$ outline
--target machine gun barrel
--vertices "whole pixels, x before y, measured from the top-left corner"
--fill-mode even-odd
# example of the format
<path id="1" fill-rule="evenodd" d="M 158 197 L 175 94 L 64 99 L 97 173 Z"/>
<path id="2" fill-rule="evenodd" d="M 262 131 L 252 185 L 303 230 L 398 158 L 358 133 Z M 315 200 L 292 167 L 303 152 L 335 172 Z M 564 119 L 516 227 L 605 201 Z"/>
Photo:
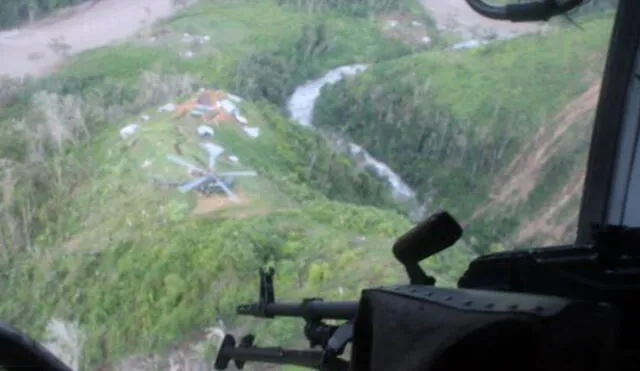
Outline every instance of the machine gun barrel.
<path id="1" fill-rule="evenodd" d="M 328 371 L 346 371 L 348 368 L 348 362 L 334 357 L 327 357 L 327 354 L 321 350 L 303 350 L 287 349 L 279 347 L 253 347 L 253 336 L 249 335 L 242 339 L 238 347 L 233 336 L 226 335 L 214 366 L 216 370 L 226 370 L 229 364 L 232 359 L 238 369 L 242 369 L 246 361 L 279 364 L 295 365 L 313 369 Z"/>
<path id="2" fill-rule="evenodd" d="M 273 278 L 275 271 L 272 269 L 260 269 L 260 288 L 259 301 L 251 304 L 239 305 L 237 308 L 237 314 L 242 315 L 246 315 L 263 318 L 272 318 L 277 316 L 284 317 L 295 317 L 304 318 L 308 320 L 333 319 L 334 320 L 349 320 L 354 318 L 358 310 L 358 301 L 339 301 L 325 302 L 320 298 L 308 298 L 296 303 L 276 302 L 273 282 Z"/>
<path id="3" fill-rule="evenodd" d="M 325 302 L 320 299 L 308 299 L 297 303 L 256 303 L 237 306 L 237 313 L 241 315 L 248 315 L 265 318 L 270 318 L 278 316 L 288 317 L 317 318 L 339 320 L 348 320 L 354 318 L 358 310 L 358 302 L 352 301 Z"/>
<path id="4" fill-rule="evenodd" d="M 297 365 L 325 371 L 347 371 L 350 363 L 340 358 L 349 342 L 353 341 L 354 331 L 353 322 L 359 310 L 359 301 L 324 301 L 320 298 L 307 298 L 299 302 L 276 302 L 273 278 L 276 270 L 261 268 L 260 273 L 259 298 L 257 302 L 237 306 L 237 314 L 263 318 L 284 317 L 295 317 L 305 319 L 304 334 L 311 348 L 320 346 L 323 350 L 292 350 L 280 348 L 263 348 L 253 346 L 254 335 L 246 335 L 237 347 L 235 339 L 230 335 L 226 336 L 219 351 L 215 366 L 216 370 L 224 370 L 232 359 L 240 370 L 247 361 Z M 403 236 L 394 246 L 393 252 L 396 257 L 405 267 L 412 284 L 421 285 L 433 285 L 436 281 L 424 273 L 417 264 L 422 260 L 453 245 L 461 236 L 462 230 L 458 223 L 446 211 L 434 215 Z M 346 322 L 339 325 L 326 324 L 322 320 L 341 320 Z"/>

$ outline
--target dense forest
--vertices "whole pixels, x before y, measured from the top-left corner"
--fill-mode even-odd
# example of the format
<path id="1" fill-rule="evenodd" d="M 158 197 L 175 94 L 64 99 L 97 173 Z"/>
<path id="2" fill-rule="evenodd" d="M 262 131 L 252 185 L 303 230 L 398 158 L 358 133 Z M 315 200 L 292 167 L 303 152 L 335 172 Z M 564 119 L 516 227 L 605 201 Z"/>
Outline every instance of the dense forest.
<path id="1" fill-rule="evenodd" d="M 26 21 L 32 21 L 36 19 L 68 6 L 74 5 L 97 0 L 8 0 L 0 2 L 0 29 L 15 27 Z"/>

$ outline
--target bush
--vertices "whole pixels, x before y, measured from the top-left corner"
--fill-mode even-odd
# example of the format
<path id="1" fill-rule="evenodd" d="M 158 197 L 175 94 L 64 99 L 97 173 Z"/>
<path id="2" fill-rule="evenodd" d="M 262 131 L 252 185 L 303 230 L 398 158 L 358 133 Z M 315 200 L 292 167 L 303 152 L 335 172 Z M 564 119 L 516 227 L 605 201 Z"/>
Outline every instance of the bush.
<path id="1" fill-rule="evenodd" d="M 435 104 L 436 96 L 432 90 L 418 88 L 401 80 L 391 81 L 383 85 L 378 85 L 369 93 L 361 96 L 350 89 L 350 84 L 358 84 L 357 80 L 353 83 L 345 81 L 330 87 L 331 93 L 321 95 L 314 112 L 314 124 L 331 130 L 337 128 L 349 137 L 365 147 L 375 157 L 384 159 L 392 164 L 395 171 L 402 175 L 405 181 L 414 186 L 424 202 L 430 197 L 438 199 L 438 204 L 443 207 L 455 207 L 452 211 L 466 216 L 470 210 L 460 209 L 466 205 L 456 198 L 461 194 L 479 194 L 489 185 L 487 181 L 505 164 L 504 154 L 518 147 L 521 142 L 517 135 L 520 123 L 503 119 L 506 113 L 498 111 L 494 122 L 485 125 L 501 127 L 493 130 L 456 117 L 444 107 Z M 446 186 L 447 193 L 433 194 L 434 190 Z"/>
<path id="2" fill-rule="evenodd" d="M 555 112 L 584 92 L 600 76 L 611 28 L 611 17 L 601 17 L 584 23 L 585 31 L 559 28 L 550 36 L 533 35 L 506 42 L 496 42 L 488 46 L 465 52 L 433 51 L 389 62 L 379 63 L 356 78 L 326 87 L 316 104 L 313 120 L 315 126 L 344 134 L 348 139 L 361 145 L 377 158 L 387 163 L 414 188 L 429 210 L 445 208 L 462 220 L 468 219 L 491 198 L 491 190 L 503 178 L 508 177 L 506 166 L 535 136 L 542 125 L 552 125 Z M 527 194 L 528 199 L 514 201 L 509 210 L 495 210 L 482 217 L 489 219 L 471 232 L 481 241 L 478 246 L 501 241 L 519 226 L 512 220 L 519 220 L 544 206 L 565 181 L 567 169 L 575 169 L 586 156 L 583 138 L 574 135 L 570 146 L 554 147 L 553 157 L 537 175 L 535 189 Z M 580 65 L 576 60 L 588 61 Z"/>
<path id="3" fill-rule="evenodd" d="M 405 5 L 405 1 L 400 0 L 319 0 L 278 0 L 279 5 L 285 5 L 294 6 L 306 11 L 323 11 L 332 10 L 356 16 L 367 16 L 374 13 L 402 9 Z"/>
<path id="4" fill-rule="evenodd" d="M 254 52 L 239 62 L 237 69 L 234 90 L 243 96 L 255 101 L 265 100 L 281 107 L 294 90 L 296 86 L 303 82 L 308 75 L 306 69 L 308 65 L 331 49 L 326 22 L 320 21 L 314 21 L 304 25 L 298 38 L 290 44 L 286 44 L 275 50 Z"/>
<path id="5" fill-rule="evenodd" d="M 71 150 L 85 146 L 92 134 L 101 129 L 103 123 L 120 121 L 128 114 L 140 112 L 144 108 L 191 91 L 193 80 L 187 75 L 159 75 L 144 72 L 137 86 L 127 87 L 121 84 L 112 83 L 89 87 L 82 82 L 75 84 L 64 81 L 57 85 L 51 85 L 52 90 L 67 91 L 83 91 L 82 95 L 59 94 L 44 89 L 35 93 L 24 103 L 23 116 L 4 128 L 0 143 L 0 158 L 2 158 L 0 200 L 2 200 L 0 230 L 4 230 L 1 243 L 7 249 L 18 250 L 31 245 L 31 241 L 46 230 L 50 236 L 64 238 L 67 232 L 69 220 L 64 211 L 72 200 L 76 187 L 89 176 L 83 160 Z"/>
<path id="6" fill-rule="evenodd" d="M 226 133 L 219 131 L 219 137 L 225 139 L 225 143 L 229 151 L 236 153 L 254 168 L 273 182 L 277 184 L 279 189 L 300 202 L 317 199 L 321 195 L 330 199 L 364 205 L 373 205 L 388 208 L 394 208 L 395 203 L 391 200 L 387 187 L 372 174 L 356 168 L 347 154 L 335 150 L 332 146 L 330 140 L 321 133 L 300 126 L 283 117 L 277 109 L 265 103 L 257 105 L 262 115 L 261 120 L 269 131 L 263 136 L 264 140 L 248 143 L 245 138 L 239 135 L 232 138 L 225 137 Z"/>

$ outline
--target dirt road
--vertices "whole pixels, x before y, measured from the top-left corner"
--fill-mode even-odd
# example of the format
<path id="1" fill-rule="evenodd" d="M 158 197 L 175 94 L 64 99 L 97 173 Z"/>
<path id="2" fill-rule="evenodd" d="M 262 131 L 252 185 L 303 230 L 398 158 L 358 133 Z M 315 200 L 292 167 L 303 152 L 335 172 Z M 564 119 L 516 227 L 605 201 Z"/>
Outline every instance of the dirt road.
<path id="1" fill-rule="evenodd" d="M 514 23 L 506 21 L 496 21 L 482 16 L 471 9 L 465 0 L 421 0 L 423 5 L 427 11 L 435 20 L 439 29 L 444 29 L 457 32 L 466 39 L 474 39 L 492 34 L 499 38 L 509 38 L 527 33 L 539 32 L 545 27 L 544 23 Z"/>
<path id="2" fill-rule="evenodd" d="M 112 43 L 131 36 L 142 27 L 171 14 L 174 8 L 171 0 L 99 0 L 63 11 L 43 20 L 16 30 L 0 32 L 0 75 L 5 74 L 18 77 L 28 74 L 39 76 L 49 73 L 63 62 L 64 57 L 54 52 L 50 45 L 53 39 L 61 40 L 58 45 L 67 44 L 70 48 L 68 53 L 73 54 Z"/>

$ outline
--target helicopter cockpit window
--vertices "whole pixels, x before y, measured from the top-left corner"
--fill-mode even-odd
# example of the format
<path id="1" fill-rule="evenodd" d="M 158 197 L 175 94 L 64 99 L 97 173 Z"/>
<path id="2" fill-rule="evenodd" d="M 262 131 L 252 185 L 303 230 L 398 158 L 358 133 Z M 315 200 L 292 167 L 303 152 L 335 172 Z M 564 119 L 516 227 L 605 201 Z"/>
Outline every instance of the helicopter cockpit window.
<path id="1" fill-rule="evenodd" d="M 623 225 L 631 227 L 640 227 L 640 192 L 640 154 L 638 124 L 640 120 L 640 81 L 636 78 L 631 78 L 625 98 L 627 105 L 623 113 L 622 123 L 613 173 L 612 186 L 608 202 L 608 208 L 605 218 L 605 223 L 616 225 Z M 635 62 L 631 67 L 633 75 L 640 76 L 640 51 L 636 51 Z"/>
<path id="2" fill-rule="evenodd" d="M 0 0 L 0 298 L 0 318 L 41 342 L 75 369 L 151 370 L 155 367 L 194 369 L 209 362 L 227 332 L 245 333 L 254 325 L 271 337 L 260 341 L 294 348 L 304 339 L 297 329 L 278 321 L 258 324 L 235 319 L 236 304 L 252 300 L 258 284 L 256 271 L 265 265 L 277 269 L 280 300 L 295 300 L 312 294 L 335 300 L 354 300 L 363 288 L 405 281 L 404 271 L 389 263 L 392 241 L 429 215 L 444 209 L 464 226 L 463 236 L 453 247 L 425 261 L 424 268 L 442 286 L 453 286 L 472 259 L 487 253 L 575 242 L 594 118 L 601 93 L 602 78 L 618 1 L 591 0 L 569 14 L 543 22 L 508 22 L 483 17 L 462 0 L 136 0 Z M 640 217 L 631 212 L 640 201 L 625 192 L 639 181 L 637 161 L 630 157 L 616 169 L 624 180 L 614 192 L 610 216 L 640 225 Z M 634 151 L 638 134 L 635 127 L 623 135 L 625 151 Z M 497 6 L 520 1 L 492 0 Z M 639 120 L 629 112 L 628 122 Z"/>

